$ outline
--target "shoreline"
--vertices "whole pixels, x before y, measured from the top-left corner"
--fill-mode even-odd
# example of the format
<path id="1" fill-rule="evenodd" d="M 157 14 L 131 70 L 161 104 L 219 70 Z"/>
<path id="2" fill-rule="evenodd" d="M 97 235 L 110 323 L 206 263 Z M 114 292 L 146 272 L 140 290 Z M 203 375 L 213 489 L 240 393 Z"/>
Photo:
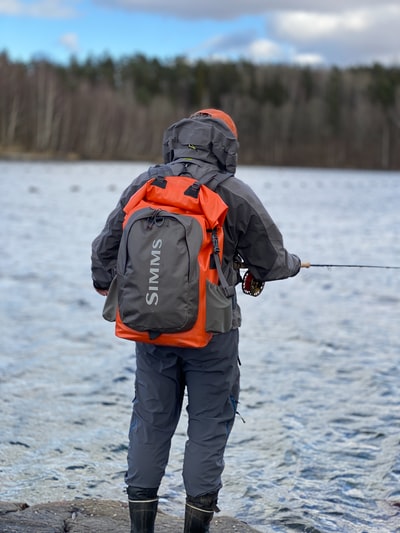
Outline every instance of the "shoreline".
<path id="1" fill-rule="evenodd" d="M 128 503 L 111 500 L 91 499 L 77 499 L 70 501 L 60 501 L 37 504 L 30 506 L 26 503 L 0 501 L 0 532 L 5 533 L 38 533 L 42 531 L 48 533 L 59 533 L 65 531 L 73 533 L 121 533 L 130 531 Z M 234 518 L 215 514 L 211 526 L 211 533 L 260 533 L 256 530 L 246 523 Z M 176 533 L 183 530 L 183 519 L 166 514 L 159 510 L 156 520 L 155 533 Z"/>
<path id="2" fill-rule="evenodd" d="M 127 159 L 111 158 L 91 158 L 83 157 L 79 154 L 74 152 L 61 154 L 46 152 L 29 152 L 14 150 L 5 150 L 0 149 L 0 161 L 13 162 L 73 162 L 80 163 L 85 162 L 112 163 L 116 162 L 136 164 L 137 163 L 152 162 L 152 164 L 161 163 L 163 161 L 155 159 L 151 156 L 139 160 L 126 158 Z M 301 169 L 324 170 L 356 171 L 367 172 L 384 172 L 395 173 L 400 171 L 400 167 L 396 168 L 366 167 L 349 166 L 319 165 L 279 165 L 273 164 L 265 165 L 255 162 L 253 163 L 242 163 L 238 166 L 246 166 L 253 167 L 264 166 L 268 168 L 296 168 Z"/>

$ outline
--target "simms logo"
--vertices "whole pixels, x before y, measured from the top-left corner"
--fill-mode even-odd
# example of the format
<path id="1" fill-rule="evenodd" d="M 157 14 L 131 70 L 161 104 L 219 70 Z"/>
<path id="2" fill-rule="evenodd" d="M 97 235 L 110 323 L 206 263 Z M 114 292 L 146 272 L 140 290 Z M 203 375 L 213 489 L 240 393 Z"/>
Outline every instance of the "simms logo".
<path id="1" fill-rule="evenodd" d="M 149 268 L 149 272 L 148 291 L 146 294 L 145 300 L 147 305 L 157 305 L 159 297 L 158 295 L 159 281 L 160 259 L 161 255 L 162 239 L 158 239 L 153 241 L 152 246 L 150 263 Z"/>

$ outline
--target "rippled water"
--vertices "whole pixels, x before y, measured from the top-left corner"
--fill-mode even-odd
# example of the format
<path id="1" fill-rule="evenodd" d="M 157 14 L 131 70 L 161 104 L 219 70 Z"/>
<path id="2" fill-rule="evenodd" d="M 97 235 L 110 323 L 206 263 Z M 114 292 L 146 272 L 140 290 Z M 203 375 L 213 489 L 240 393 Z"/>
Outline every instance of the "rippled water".
<path id="1" fill-rule="evenodd" d="M 222 513 L 241 518 L 263 532 L 400 532 L 400 380 L 400 271 L 382 269 L 314 268 L 292 279 L 268 284 L 260 298 L 239 296 L 244 317 L 241 335 L 242 389 L 239 411 L 245 423 L 238 416 L 227 451 L 224 484 L 220 499 Z M 0 162 L 1 265 L 0 456 L 1 499 L 34 503 L 50 500 L 95 497 L 125 500 L 123 479 L 135 365 L 132 343 L 114 338 L 112 326 L 101 319 L 102 298 L 92 290 L 90 278 L 90 244 L 127 183 L 148 165 L 113 163 L 32 163 Z M 288 250 L 316 263 L 400 265 L 400 174 L 241 167 L 239 175 L 255 188 L 282 230 Z M 180 472 L 186 421 L 183 416 L 173 443 L 170 464 L 161 488 L 161 509 L 182 515 L 184 496 Z"/>

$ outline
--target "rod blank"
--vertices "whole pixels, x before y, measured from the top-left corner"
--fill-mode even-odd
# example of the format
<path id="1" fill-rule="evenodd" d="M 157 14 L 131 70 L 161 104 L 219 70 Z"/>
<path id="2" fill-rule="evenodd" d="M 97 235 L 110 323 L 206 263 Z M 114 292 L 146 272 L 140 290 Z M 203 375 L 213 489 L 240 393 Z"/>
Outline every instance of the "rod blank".
<path id="1" fill-rule="evenodd" d="M 373 265 L 353 264 L 321 264 L 306 262 L 301 263 L 302 268 L 318 267 L 337 268 L 361 268 L 384 269 L 399 269 L 400 271 L 400 266 Z"/>

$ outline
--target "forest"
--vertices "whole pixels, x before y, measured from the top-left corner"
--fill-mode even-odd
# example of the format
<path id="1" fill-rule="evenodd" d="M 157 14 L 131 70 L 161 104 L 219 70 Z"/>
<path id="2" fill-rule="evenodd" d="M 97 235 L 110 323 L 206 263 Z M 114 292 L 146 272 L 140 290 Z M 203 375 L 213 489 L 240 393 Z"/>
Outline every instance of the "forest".
<path id="1" fill-rule="evenodd" d="M 344 68 L 332 67 L 327 68 L 269 64 L 254 64 L 246 61 L 226 62 L 187 61 L 183 56 L 165 62 L 139 54 L 118 59 L 105 55 L 79 61 L 72 56 L 65 66 L 40 57 L 27 62 L 12 61 L 6 51 L 0 53 L 0 158 L 34 157 L 39 158 L 142 161 L 160 162 L 163 130 L 170 124 L 203 107 L 220 107 L 231 115 L 239 128 L 239 163 L 249 165 L 288 166 L 400 170 L 400 66 L 384 66 L 380 64 Z"/>

